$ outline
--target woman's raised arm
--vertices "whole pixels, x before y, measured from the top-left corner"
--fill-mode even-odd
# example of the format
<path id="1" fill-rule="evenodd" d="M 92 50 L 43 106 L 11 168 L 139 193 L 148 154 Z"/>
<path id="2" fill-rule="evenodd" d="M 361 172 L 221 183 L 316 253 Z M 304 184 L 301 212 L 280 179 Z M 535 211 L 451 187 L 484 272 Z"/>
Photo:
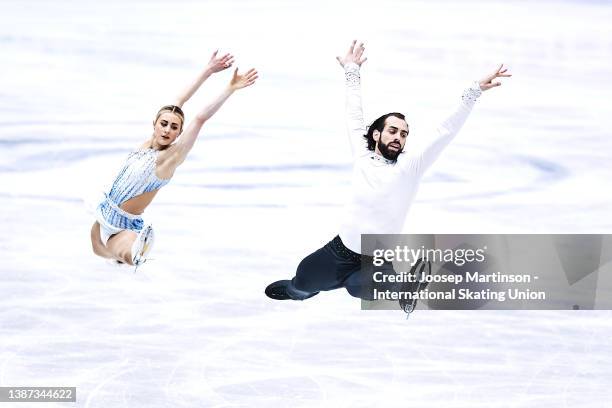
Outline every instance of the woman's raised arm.
<path id="1" fill-rule="evenodd" d="M 212 74 L 226 69 L 232 66 L 234 58 L 231 54 L 227 53 L 225 55 L 218 57 L 218 49 L 212 55 L 206 67 L 189 86 L 184 89 L 177 97 L 174 104 L 182 108 L 185 103 L 192 97 L 194 93 L 198 90 L 205 80 L 209 78 Z"/>
<path id="2" fill-rule="evenodd" d="M 258 73 L 255 69 L 251 69 L 243 74 L 238 74 L 238 68 L 236 68 L 232 78 L 227 86 L 213 101 L 197 114 L 195 118 L 191 121 L 175 145 L 171 154 L 170 161 L 174 168 L 182 163 L 193 146 L 204 123 L 213 116 L 231 95 L 237 90 L 253 85 L 258 77 Z"/>

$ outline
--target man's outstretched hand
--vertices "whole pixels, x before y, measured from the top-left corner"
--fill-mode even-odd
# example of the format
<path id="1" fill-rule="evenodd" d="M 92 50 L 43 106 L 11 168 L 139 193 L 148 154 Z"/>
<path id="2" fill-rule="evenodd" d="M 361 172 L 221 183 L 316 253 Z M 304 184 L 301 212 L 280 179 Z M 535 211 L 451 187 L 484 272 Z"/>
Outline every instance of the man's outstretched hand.
<path id="1" fill-rule="evenodd" d="M 357 41 L 353 40 L 351 45 L 345 56 L 342 58 L 339 56 L 336 57 L 337 60 L 342 67 L 349 63 L 354 63 L 360 66 L 368 59 L 366 58 L 362 58 L 365 50 L 364 43 L 362 42 L 357 45 Z"/>
<path id="2" fill-rule="evenodd" d="M 500 81 L 493 82 L 494 79 L 501 77 L 511 77 L 512 75 L 507 72 L 507 68 L 504 68 L 503 64 L 500 64 L 496 71 L 480 80 L 479 85 L 482 91 L 485 91 L 490 89 L 501 85 Z"/>

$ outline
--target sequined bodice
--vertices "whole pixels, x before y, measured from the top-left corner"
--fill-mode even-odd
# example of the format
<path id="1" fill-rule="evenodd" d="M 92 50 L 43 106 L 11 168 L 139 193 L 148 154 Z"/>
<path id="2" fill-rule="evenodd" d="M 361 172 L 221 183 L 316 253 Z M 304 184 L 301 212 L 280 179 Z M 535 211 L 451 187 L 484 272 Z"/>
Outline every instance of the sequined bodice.
<path id="1" fill-rule="evenodd" d="M 150 149 L 141 149 L 130 153 L 126 161 L 115 180 L 107 197 L 118 206 L 128 200 L 141 194 L 159 189 L 168 183 L 169 179 L 160 179 L 155 174 L 158 150 Z"/>

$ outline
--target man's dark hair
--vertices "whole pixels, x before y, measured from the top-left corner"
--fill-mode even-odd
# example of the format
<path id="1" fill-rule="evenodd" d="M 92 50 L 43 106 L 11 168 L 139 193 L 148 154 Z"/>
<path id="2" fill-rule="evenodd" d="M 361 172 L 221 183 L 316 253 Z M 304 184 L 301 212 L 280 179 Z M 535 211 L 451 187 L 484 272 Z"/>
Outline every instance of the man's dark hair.
<path id="1" fill-rule="evenodd" d="M 368 149 L 373 151 L 375 150 L 376 142 L 373 137 L 373 132 L 376 130 L 382 133 L 387 118 L 393 116 L 405 121 L 405 116 L 401 113 L 395 112 L 391 112 L 393 113 L 388 113 L 379 117 L 367 128 L 367 133 L 363 136 L 366 140 L 368 145 Z"/>

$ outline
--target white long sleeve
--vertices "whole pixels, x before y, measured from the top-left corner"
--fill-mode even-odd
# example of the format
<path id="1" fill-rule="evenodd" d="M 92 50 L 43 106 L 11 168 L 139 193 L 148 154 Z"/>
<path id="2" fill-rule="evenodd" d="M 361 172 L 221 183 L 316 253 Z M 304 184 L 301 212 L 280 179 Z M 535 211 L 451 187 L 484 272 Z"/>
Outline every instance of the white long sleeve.
<path id="1" fill-rule="evenodd" d="M 349 63 L 345 65 L 345 95 L 346 125 L 353 156 L 355 158 L 362 154 L 367 153 L 366 143 L 363 137 L 366 133 L 366 127 L 363 114 L 359 72 L 360 68 L 356 63 Z"/>
<path id="2" fill-rule="evenodd" d="M 430 167 L 458 133 L 467 119 L 477 99 L 482 93 L 479 83 L 475 82 L 469 87 L 464 90 L 461 100 L 455 107 L 445 120 L 441 122 L 431 134 L 416 135 L 416 139 L 409 136 L 405 149 L 405 153 L 401 154 L 398 160 L 399 165 L 413 168 L 417 173 L 422 174 Z"/>
<path id="3" fill-rule="evenodd" d="M 461 101 L 446 120 L 442 122 L 432 134 L 410 135 L 405 146 L 406 153 L 401 154 L 395 163 L 368 149 L 363 136 L 366 130 L 361 104 L 359 68 L 356 64 L 347 64 L 345 68 L 346 78 L 346 121 L 354 159 L 351 196 L 346 206 L 339 234 L 344 244 L 353 251 L 361 253 L 361 234 L 392 234 L 401 232 L 407 214 L 416 194 L 423 174 L 437 158 L 443 150 L 457 134 L 465 122 L 481 92 L 477 82 L 464 91 Z"/>

